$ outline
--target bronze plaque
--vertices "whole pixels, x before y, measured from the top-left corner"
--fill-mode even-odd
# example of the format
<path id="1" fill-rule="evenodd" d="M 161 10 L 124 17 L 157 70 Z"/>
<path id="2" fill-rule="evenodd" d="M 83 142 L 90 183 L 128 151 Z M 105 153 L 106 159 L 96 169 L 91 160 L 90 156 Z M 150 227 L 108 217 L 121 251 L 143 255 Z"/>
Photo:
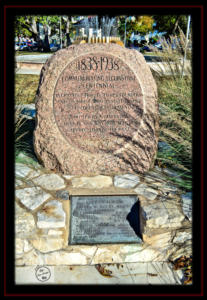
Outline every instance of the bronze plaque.
<path id="1" fill-rule="evenodd" d="M 71 210 L 70 231 L 69 244 L 90 244 L 113 243 L 141 243 L 141 238 L 139 222 L 139 203 L 136 195 L 96 196 L 71 196 Z"/>

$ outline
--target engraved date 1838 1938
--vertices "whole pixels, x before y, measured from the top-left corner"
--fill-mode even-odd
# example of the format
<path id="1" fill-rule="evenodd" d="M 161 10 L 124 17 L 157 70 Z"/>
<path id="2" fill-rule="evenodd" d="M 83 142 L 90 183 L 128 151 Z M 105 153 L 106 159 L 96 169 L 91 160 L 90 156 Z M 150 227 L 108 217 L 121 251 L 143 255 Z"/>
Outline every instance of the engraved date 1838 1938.
<path id="1" fill-rule="evenodd" d="M 119 70 L 119 67 L 118 60 L 108 57 L 103 57 L 101 56 L 98 60 L 96 56 L 89 56 L 87 57 L 82 59 L 76 62 L 76 69 L 79 70 L 85 71 L 90 70 Z"/>

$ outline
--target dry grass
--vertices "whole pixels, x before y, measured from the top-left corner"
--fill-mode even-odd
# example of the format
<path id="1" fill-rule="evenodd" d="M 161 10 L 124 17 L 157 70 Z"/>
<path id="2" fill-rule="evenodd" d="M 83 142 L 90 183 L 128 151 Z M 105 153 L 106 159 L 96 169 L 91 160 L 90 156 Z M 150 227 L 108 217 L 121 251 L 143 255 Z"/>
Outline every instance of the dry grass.
<path id="1" fill-rule="evenodd" d="M 27 104 L 34 103 L 34 101 L 36 93 L 38 86 L 39 80 L 39 76 L 37 75 L 31 75 L 15 74 L 15 103 L 16 105 L 23 104 Z"/>
<path id="2" fill-rule="evenodd" d="M 183 56 L 185 48 L 185 36 L 181 30 L 179 37 L 171 37 L 169 41 L 163 40 L 163 46 L 162 57 L 165 57 L 165 62 L 168 66 L 168 70 L 170 70 L 170 76 L 166 77 L 161 71 L 155 75 L 158 88 L 158 92 L 160 111 L 160 135 L 159 140 L 165 142 L 171 147 L 171 151 L 158 151 L 157 158 L 157 163 L 164 167 L 171 167 L 182 174 L 181 179 L 176 182 L 184 189 L 191 190 L 192 186 L 192 178 L 191 174 L 192 166 L 192 76 L 191 63 L 186 66 L 184 76 L 182 71 L 183 63 Z M 174 51 L 171 46 L 172 42 L 177 46 Z M 187 54 L 188 59 L 191 59 L 191 54 L 189 50 Z"/>
<path id="3" fill-rule="evenodd" d="M 22 141 L 23 137 L 29 132 L 24 130 L 23 129 L 25 124 L 27 120 L 27 119 L 22 116 L 21 113 L 21 108 L 16 108 L 15 111 L 15 125 L 14 129 L 15 141 L 15 149 L 16 155 L 19 151 L 17 150 L 24 145 Z"/>

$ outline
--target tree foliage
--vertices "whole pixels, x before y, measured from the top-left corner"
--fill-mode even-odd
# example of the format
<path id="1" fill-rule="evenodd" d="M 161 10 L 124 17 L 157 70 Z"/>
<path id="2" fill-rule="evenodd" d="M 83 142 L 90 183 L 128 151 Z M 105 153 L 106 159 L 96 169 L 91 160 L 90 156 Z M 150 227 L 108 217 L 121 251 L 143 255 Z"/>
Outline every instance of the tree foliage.
<path id="1" fill-rule="evenodd" d="M 26 36 L 34 39 L 40 46 L 40 48 L 43 47 L 45 51 L 50 51 L 49 44 L 49 37 L 57 34 L 58 38 L 60 38 L 60 28 L 61 26 L 62 38 L 64 40 L 66 40 L 67 47 L 70 43 L 70 34 L 74 32 L 72 25 L 71 16 L 64 16 L 52 15 L 48 16 L 38 15 L 36 16 L 32 15 L 27 16 L 17 16 L 15 22 L 15 36 Z"/>
<path id="2" fill-rule="evenodd" d="M 165 36 L 168 37 L 171 35 L 179 34 L 178 28 L 180 27 L 185 34 L 187 27 L 187 16 L 185 15 L 154 15 L 153 17 L 155 21 L 156 24 L 154 28 L 160 32 L 166 32 Z"/>
<path id="3" fill-rule="evenodd" d="M 153 27 L 154 21 L 152 17 L 153 16 L 148 16 L 146 15 L 142 16 L 134 16 L 126 19 L 126 39 L 129 40 L 132 33 L 132 32 L 136 32 L 142 34 L 140 35 L 144 35 L 146 34 L 153 30 Z M 119 28 L 118 26 L 119 33 L 122 39 L 124 39 L 125 31 L 125 22 L 126 16 L 120 16 L 119 19 Z"/>

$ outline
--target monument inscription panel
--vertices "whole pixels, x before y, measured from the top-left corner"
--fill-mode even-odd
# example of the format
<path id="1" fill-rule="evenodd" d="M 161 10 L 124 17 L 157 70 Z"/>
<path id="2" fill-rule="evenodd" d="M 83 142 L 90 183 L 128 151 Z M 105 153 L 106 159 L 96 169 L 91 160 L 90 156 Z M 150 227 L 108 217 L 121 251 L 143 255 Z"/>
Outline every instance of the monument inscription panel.
<path id="1" fill-rule="evenodd" d="M 158 137 L 158 109 L 156 84 L 142 54 L 135 50 L 130 50 L 115 44 L 81 44 L 68 47 L 57 52 L 48 60 L 42 69 L 40 77 L 40 81 L 36 97 L 36 127 L 34 133 L 34 148 L 37 156 L 42 162 L 46 168 L 73 175 L 90 175 L 122 173 L 142 173 L 148 170 L 153 164 L 153 160 L 156 153 Z"/>
<path id="2" fill-rule="evenodd" d="M 132 136 L 134 131 L 139 127 L 143 112 L 143 98 L 140 86 L 135 74 L 124 61 L 112 55 L 107 55 L 103 53 L 90 53 L 84 56 L 81 56 L 72 61 L 62 72 L 57 82 L 54 93 L 54 113 L 57 124 L 61 132 L 71 145 L 77 146 L 80 149 L 91 152 L 97 152 L 103 150 L 106 144 L 109 151 L 117 148 L 118 137 L 124 135 Z"/>
<path id="3" fill-rule="evenodd" d="M 136 195 L 122 195 L 118 196 L 71 196 L 71 208 L 70 233 L 69 244 L 87 244 L 110 243 L 141 242 L 141 238 L 139 236 L 139 208 Z"/>

